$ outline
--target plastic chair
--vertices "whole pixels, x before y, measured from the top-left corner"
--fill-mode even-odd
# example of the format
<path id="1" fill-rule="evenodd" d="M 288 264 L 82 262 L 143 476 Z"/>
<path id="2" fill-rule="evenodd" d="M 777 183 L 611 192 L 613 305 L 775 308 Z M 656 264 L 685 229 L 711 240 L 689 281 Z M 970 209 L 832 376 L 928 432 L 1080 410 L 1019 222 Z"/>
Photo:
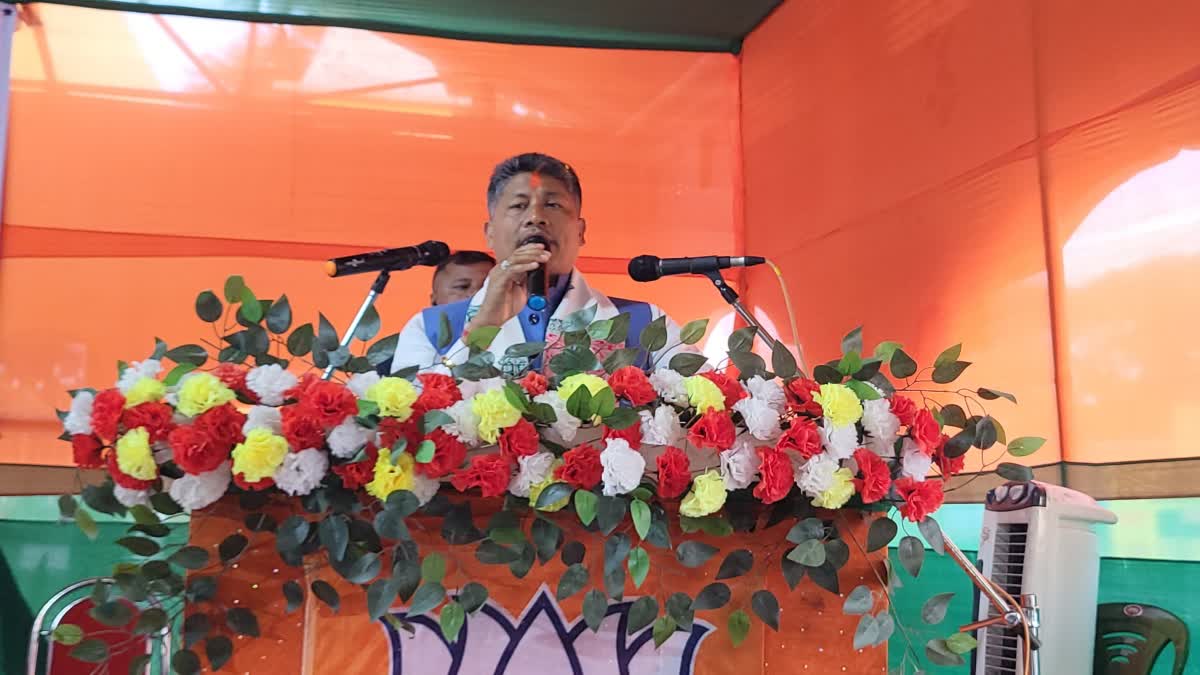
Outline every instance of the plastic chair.
<path id="1" fill-rule="evenodd" d="M 1093 675 L 1149 675 L 1159 657 L 1168 644 L 1174 645 L 1174 662 L 1171 675 L 1183 675 L 1188 654 L 1189 638 L 1187 626 L 1178 616 L 1156 606 L 1128 603 L 1107 603 L 1098 606 Z"/>

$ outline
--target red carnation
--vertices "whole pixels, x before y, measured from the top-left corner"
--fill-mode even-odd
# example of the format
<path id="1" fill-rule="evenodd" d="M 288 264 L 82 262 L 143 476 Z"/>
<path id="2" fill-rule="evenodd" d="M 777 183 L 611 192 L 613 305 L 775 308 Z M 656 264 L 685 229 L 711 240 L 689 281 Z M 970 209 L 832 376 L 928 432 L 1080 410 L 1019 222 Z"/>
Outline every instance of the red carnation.
<path id="1" fill-rule="evenodd" d="M 174 426 L 172 409 L 167 404 L 159 402 L 147 402 L 135 406 L 124 411 L 121 421 L 126 430 L 144 426 L 148 433 L 150 442 L 155 443 L 165 439 Z"/>
<path id="2" fill-rule="evenodd" d="M 734 404 L 738 401 L 749 396 L 748 392 L 744 388 L 737 380 L 717 371 L 709 371 L 699 374 L 714 383 L 721 391 L 725 398 L 725 407 L 727 410 L 732 409 Z"/>
<path id="3" fill-rule="evenodd" d="M 304 403 L 284 407 L 281 412 L 283 434 L 294 453 L 305 449 L 316 448 L 322 448 L 324 444 L 324 426 L 321 420 L 321 414 L 316 408 Z"/>
<path id="4" fill-rule="evenodd" d="M 688 441 L 698 448 L 707 448 L 722 451 L 729 449 L 733 445 L 736 434 L 736 430 L 729 415 L 723 411 L 710 410 L 702 415 L 699 420 L 694 423 L 688 432 Z"/>
<path id="5" fill-rule="evenodd" d="M 787 496 L 794 482 L 794 470 L 790 459 L 786 453 L 776 448 L 765 446 L 757 448 L 756 452 L 761 460 L 760 470 L 760 481 L 753 490 L 753 495 L 765 504 L 777 502 Z"/>
<path id="6" fill-rule="evenodd" d="M 622 439 L 628 442 L 631 448 L 636 450 L 641 448 L 642 440 L 641 425 L 636 422 L 621 430 L 617 430 L 607 426 L 603 427 L 603 440 L 616 439 Z"/>
<path id="7" fill-rule="evenodd" d="M 179 426 L 170 433 L 168 440 L 176 465 L 188 474 L 201 474 L 214 470 L 229 457 L 232 446 L 220 446 L 202 431 L 194 426 Z"/>
<path id="8" fill-rule="evenodd" d="M 626 398 L 633 406 L 639 406 L 647 404 L 655 400 L 657 395 L 647 376 L 643 370 L 635 366 L 625 366 L 615 371 L 609 378 L 609 384 L 616 396 Z"/>
<path id="9" fill-rule="evenodd" d="M 813 380 L 805 378 L 797 378 L 787 384 L 785 391 L 789 411 L 798 414 L 807 415 L 813 417 L 820 417 L 824 414 L 822 406 L 813 399 L 814 395 L 819 392 L 819 385 Z"/>
<path id="10" fill-rule="evenodd" d="M 497 497 L 505 494 L 511 478 L 512 470 L 510 461 L 502 454 L 486 454 L 473 457 L 470 464 L 467 468 L 456 471 L 451 481 L 454 488 L 463 492 L 476 487 L 480 488 L 483 497 Z"/>
<path id="11" fill-rule="evenodd" d="M 426 477 L 435 479 L 447 475 L 461 467 L 466 458 L 467 447 L 456 437 L 438 428 L 428 435 L 428 439 L 435 444 L 435 451 L 431 461 L 423 464 L 418 463 L 415 470 Z"/>
<path id="12" fill-rule="evenodd" d="M 406 440 L 406 448 L 413 452 L 423 439 L 414 417 L 402 422 L 392 417 L 385 417 L 380 420 L 378 427 L 381 447 L 391 450 L 402 437 Z"/>
<path id="13" fill-rule="evenodd" d="M 349 416 L 357 415 L 357 399 L 353 393 L 343 385 L 335 382 L 325 381 L 320 381 L 307 388 L 304 395 L 303 404 L 313 409 L 323 427 L 333 427 L 341 423 Z"/>
<path id="14" fill-rule="evenodd" d="M 319 375 L 313 372 L 309 372 L 304 374 L 296 385 L 290 389 L 284 392 L 284 400 L 301 400 L 305 398 L 309 389 L 313 386 L 323 381 Z"/>
<path id="15" fill-rule="evenodd" d="M 934 460 L 937 464 L 942 475 L 946 480 L 963 471 L 965 464 L 965 455 L 961 455 L 952 458 L 945 455 L 945 446 L 950 437 L 942 433 L 939 444 L 934 454 Z"/>
<path id="16" fill-rule="evenodd" d="M 924 454 L 931 456 L 938 446 L 941 436 L 940 428 L 936 420 L 928 410 L 922 409 L 916 413 L 915 419 L 909 430 L 910 436 Z"/>
<path id="17" fill-rule="evenodd" d="M 929 514 L 937 510 L 943 504 L 944 496 L 941 482 L 936 480 L 916 481 L 909 477 L 903 477 L 895 481 L 895 485 L 900 496 L 905 500 L 905 504 L 899 508 L 901 515 L 912 522 L 921 522 Z"/>
<path id="18" fill-rule="evenodd" d="M 437 410 L 446 408 L 463 399 L 462 394 L 454 378 L 443 374 L 429 373 L 417 376 L 423 388 L 414 408 L 418 415 L 431 410 Z"/>
<path id="19" fill-rule="evenodd" d="M 530 397 L 538 396 L 548 391 L 549 383 L 547 378 L 539 372 L 530 370 L 519 382 L 520 385 Z"/>
<path id="20" fill-rule="evenodd" d="M 378 456 L 378 451 L 374 445 L 368 444 L 365 450 L 366 456 L 364 460 L 357 462 L 336 465 L 332 466 L 332 471 L 341 478 L 343 485 L 346 489 L 355 490 L 369 483 L 374 477 L 374 469 Z"/>
<path id="21" fill-rule="evenodd" d="M 660 497 L 671 499 L 678 497 L 686 491 L 691 483 L 690 462 L 686 454 L 678 448 L 670 446 L 656 460 L 658 472 L 658 493 Z"/>
<path id="22" fill-rule="evenodd" d="M 910 399 L 906 397 L 895 395 L 890 400 L 890 409 L 893 415 L 897 417 L 902 426 L 912 426 L 918 411 L 916 404 Z"/>
<path id="23" fill-rule="evenodd" d="M 246 422 L 246 416 L 235 408 L 232 404 L 225 404 L 213 408 L 196 417 L 194 424 L 197 430 L 207 438 L 211 444 L 227 453 L 231 452 L 234 445 L 244 440 L 243 427 Z"/>
<path id="24" fill-rule="evenodd" d="M 95 436 L 87 434 L 75 434 L 71 439 L 74 461 L 78 467 L 89 469 L 99 468 L 104 465 L 103 445 Z"/>
<path id="25" fill-rule="evenodd" d="M 575 488 L 589 490 L 595 487 L 601 481 L 603 468 L 600 458 L 600 452 L 594 447 L 588 444 L 582 444 L 566 452 L 563 456 L 563 464 L 555 470 L 555 478 L 563 481 Z"/>
<path id="26" fill-rule="evenodd" d="M 776 448 L 783 451 L 794 451 L 800 454 L 804 459 L 808 459 L 822 452 L 822 439 L 820 431 L 814 422 L 807 418 L 794 418 L 787 429 L 776 444 Z"/>
<path id="27" fill-rule="evenodd" d="M 860 448 L 854 452 L 854 458 L 863 477 L 854 479 L 855 488 L 864 503 L 872 503 L 878 501 L 886 496 L 891 485 L 891 473 L 888 464 L 876 454 L 864 448 Z"/>
<path id="28" fill-rule="evenodd" d="M 269 477 L 263 479 L 257 482 L 249 482 L 244 479 L 244 475 L 236 472 L 233 476 L 233 482 L 241 489 L 247 491 L 262 491 L 272 487 L 276 484 L 273 479 Z"/>
<path id="29" fill-rule="evenodd" d="M 155 480 L 140 480 L 121 471 L 118 466 L 116 452 L 112 452 L 107 454 L 107 468 L 111 477 L 116 484 L 127 489 L 134 490 L 146 490 L 153 486 Z"/>
<path id="30" fill-rule="evenodd" d="M 94 433 L 102 439 L 108 441 L 114 441 L 118 434 L 118 423 L 124 410 L 125 398 L 118 389 L 108 389 L 97 394 L 94 400 L 91 420 Z"/>
<path id="31" fill-rule="evenodd" d="M 258 402 L 258 395 L 248 388 L 246 381 L 248 369 L 244 366 L 228 362 L 222 362 L 217 365 L 212 372 L 221 382 L 236 393 L 244 397 L 248 400 Z"/>
<path id="32" fill-rule="evenodd" d="M 503 430 L 499 438 L 499 445 L 503 454 L 507 457 L 509 461 L 516 462 L 519 457 L 528 456 L 537 452 L 540 439 L 535 426 L 523 417 L 514 425 Z"/>

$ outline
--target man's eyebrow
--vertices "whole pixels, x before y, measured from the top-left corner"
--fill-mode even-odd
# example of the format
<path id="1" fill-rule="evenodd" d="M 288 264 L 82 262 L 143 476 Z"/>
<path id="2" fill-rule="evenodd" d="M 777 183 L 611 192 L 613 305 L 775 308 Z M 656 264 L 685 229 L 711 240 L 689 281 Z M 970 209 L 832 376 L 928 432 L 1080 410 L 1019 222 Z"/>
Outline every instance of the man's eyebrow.
<path id="1" fill-rule="evenodd" d="M 528 199 L 530 195 L 526 192 L 522 191 L 518 191 L 509 196 L 510 199 L 515 199 L 519 198 Z"/>

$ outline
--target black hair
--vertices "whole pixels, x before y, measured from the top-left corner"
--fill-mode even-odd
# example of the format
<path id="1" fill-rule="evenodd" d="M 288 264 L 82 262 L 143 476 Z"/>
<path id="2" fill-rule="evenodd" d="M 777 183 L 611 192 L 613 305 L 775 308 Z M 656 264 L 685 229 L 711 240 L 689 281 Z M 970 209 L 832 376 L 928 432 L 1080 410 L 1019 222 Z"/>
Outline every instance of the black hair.
<path id="1" fill-rule="evenodd" d="M 435 276 L 440 273 L 448 266 L 453 264 L 464 265 L 470 265 L 486 263 L 493 266 L 496 264 L 495 258 L 486 252 L 473 250 L 457 250 L 436 266 L 435 272 Z"/>
<path id="2" fill-rule="evenodd" d="M 540 153 L 525 153 L 508 158 L 495 166 L 490 177 L 487 190 L 487 205 L 489 213 L 493 210 L 505 186 L 510 179 L 522 173 L 534 173 L 558 179 L 565 184 L 577 203 L 577 207 L 582 208 L 582 192 L 579 177 L 570 165 L 554 157 Z"/>

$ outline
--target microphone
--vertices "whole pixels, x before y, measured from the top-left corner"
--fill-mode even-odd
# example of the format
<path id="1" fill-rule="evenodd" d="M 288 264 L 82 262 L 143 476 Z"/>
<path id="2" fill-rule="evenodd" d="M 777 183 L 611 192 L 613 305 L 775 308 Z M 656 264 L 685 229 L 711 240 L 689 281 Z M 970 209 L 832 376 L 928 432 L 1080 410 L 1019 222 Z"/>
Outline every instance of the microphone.
<path id="1" fill-rule="evenodd" d="M 702 257 L 660 258 L 650 255 L 641 255 L 630 260 L 628 267 L 629 276 L 636 281 L 643 282 L 653 281 L 665 276 L 681 274 L 703 274 L 733 267 L 746 267 L 765 264 L 765 258 L 754 256 L 708 256 Z"/>
<path id="2" fill-rule="evenodd" d="M 436 266 L 450 256 L 449 248 L 445 242 L 431 240 L 414 246 L 388 249 L 331 259 L 325 263 L 325 271 L 331 277 L 336 277 L 369 272 L 405 270 L 418 265 Z"/>
<path id="3" fill-rule="evenodd" d="M 547 307 L 548 303 L 546 296 L 546 271 L 543 265 L 528 273 L 526 282 L 527 298 L 527 308 L 536 311 L 542 311 Z M 549 251 L 549 241 L 541 235 L 533 235 L 521 242 L 522 246 L 533 243 L 542 244 Z"/>

